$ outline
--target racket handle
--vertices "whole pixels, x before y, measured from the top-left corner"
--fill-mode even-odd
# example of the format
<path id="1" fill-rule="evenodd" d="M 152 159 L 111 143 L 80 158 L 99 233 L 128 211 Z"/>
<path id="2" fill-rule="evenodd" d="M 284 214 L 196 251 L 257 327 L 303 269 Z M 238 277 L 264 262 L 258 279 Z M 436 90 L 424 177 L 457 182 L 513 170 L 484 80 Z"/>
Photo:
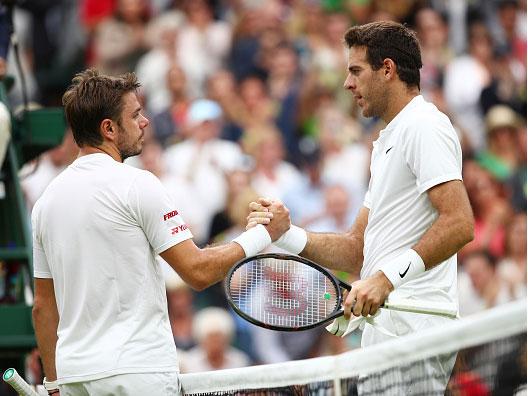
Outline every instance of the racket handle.
<path id="1" fill-rule="evenodd" d="M 9 368 L 4 372 L 3 376 L 3 380 L 9 384 L 19 395 L 24 396 L 39 396 L 25 380 L 19 375 L 15 369 Z"/>
<path id="2" fill-rule="evenodd" d="M 457 318 L 458 310 L 454 304 L 450 304 L 435 302 L 423 302 L 411 299 L 396 299 L 394 300 L 387 300 L 382 307 L 383 308 L 400 311 L 415 313 L 427 314 L 447 317 L 450 318 Z"/>

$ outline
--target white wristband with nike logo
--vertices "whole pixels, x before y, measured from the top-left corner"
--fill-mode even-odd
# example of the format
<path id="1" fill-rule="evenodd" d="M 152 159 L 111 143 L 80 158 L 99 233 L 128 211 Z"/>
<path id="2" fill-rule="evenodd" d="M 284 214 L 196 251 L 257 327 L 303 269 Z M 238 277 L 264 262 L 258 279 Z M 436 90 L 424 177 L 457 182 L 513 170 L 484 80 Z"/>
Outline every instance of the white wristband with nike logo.
<path id="1" fill-rule="evenodd" d="M 414 249 L 409 249 L 395 259 L 388 262 L 381 266 L 380 270 L 381 270 L 393 285 L 394 289 L 414 278 L 425 271 L 425 265 L 422 259 Z"/>

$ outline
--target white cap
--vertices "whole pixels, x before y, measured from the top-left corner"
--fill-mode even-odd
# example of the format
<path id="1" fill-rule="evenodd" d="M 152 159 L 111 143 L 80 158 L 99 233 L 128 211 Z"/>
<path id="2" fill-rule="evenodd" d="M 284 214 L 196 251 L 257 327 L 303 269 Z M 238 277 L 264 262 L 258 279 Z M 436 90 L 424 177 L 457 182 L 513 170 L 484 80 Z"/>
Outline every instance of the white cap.
<path id="1" fill-rule="evenodd" d="M 211 121 L 219 119 L 223 114 L 222 109 L 218 103 L 214 101 L 207 99 L 199 99 L 194 101 L 191 105 L 187 114 L 187 119 L 188 123 L 192 125 L 196 125 L 201 123 L 205 121 Z"/>

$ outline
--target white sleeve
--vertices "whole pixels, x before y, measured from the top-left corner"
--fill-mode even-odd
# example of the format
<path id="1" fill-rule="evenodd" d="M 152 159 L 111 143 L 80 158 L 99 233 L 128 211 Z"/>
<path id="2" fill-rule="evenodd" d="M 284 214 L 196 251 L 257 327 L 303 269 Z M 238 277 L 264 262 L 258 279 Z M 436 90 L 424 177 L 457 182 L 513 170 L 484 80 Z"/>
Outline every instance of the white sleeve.
<path id="1" fill-rule="evenodd" d="M 155 254 L 159 254 L 173 246 L 185 240 L 194 237 L 176 208 L 168 193 L 157 177 L 147 171 L 143 171 L 136 179 L 131 188 L 129 196 L 132 214 L 145 234 Z"/>
<path id="2" fill-rule="evenodd" d="M 39 203 L 38 200 L 33 209 L 32 214 L 32 234 L 33 256 L 34 278 L 52 278 L 52 274 L 43 248 L 39 230 L 40 217 Z"/>
<path id="3" fill-rule="evenodd" d="M 462 180 L 462 155 L 460 143 L 457 134 L 446 116 L 445 119 L 439 118 L 428 123 L 423 122 L 415 123 L 422 126 L 411 127 L 407 132 L 406 144 L 404 144 L 404 157 L 411 170 L 416 177 L 416 182 L 419 192 L 422 193 L 434 186 L 452 180 Z"/>

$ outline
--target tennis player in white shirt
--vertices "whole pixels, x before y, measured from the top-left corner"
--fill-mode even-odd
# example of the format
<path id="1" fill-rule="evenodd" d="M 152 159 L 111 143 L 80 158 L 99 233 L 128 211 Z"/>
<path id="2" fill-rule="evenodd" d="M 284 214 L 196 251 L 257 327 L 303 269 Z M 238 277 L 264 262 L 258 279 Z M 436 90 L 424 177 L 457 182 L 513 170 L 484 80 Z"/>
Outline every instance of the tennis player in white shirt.
<path id="1" fill-rule="evenodd" d="M 365 117 L 380 117 L 387 125 L 374 144 L 370 166 L 371 178 L 362 209 L 350 230 L 343 234 L 311 233 L 293 225 L 275 244 L 295 254 L 299 254 L 329 268 L 347 271 L 361 278 L 353 284 L 344 304 L 345 317 L 374 315 L 388 296 L 457 305 L 456 252 L 473 238 L 473 215 L 462 179 L 462 155 L 459 140 L 447 116 L 420 95 L 420 69 L 422 65 L 419 45 L 415 33 L 400 24 L 383 21 L 352 27 L 344 36 L 349 49 L 348 73 L 344 86 L 353 96 Z M 441 324 L 452 319 L 385 310 L 373 319 L 376 325 L 365 324 L 361 344 L 365 346 Z M 443 360 L 439 359 L 427 366 L 425 383 L 418 384 L 402 372 L 400 389 L 390 388 L 387 394 L 424 394 L 443 393 L 454 363 L 454 355 Z M 267 206 L 273 202 L 267 198 L 249 204 L 252 211 L 248 218 L 248 228 L 256 224 L 272 224 L 278 220 L 265 217 Z M 359 386 L 360 393 L 369 391 L 368 380 Z"/>
<path id="2" fill-rule="evenodd" d="M 164 282 L 161 269 L 155 258 L 159 253 L 194 289 L 202 289 L 221 280 L 238 259 L 259 253 L 288 228 L 288 212 L 278 207 L 284 219 L 277 223 L 277 229 L 267 229 L 261 226 L 243 233 L 232 242 L 221 246 L 199 249 L 192 240 L 192 234 L 158 179 L 149 172 L 123 164 L 123 160 L 140 153 L 144 142 L 144 130 L 149 122 L 143 115 L 136 91 L 140 85 L 133 73 L 116 78 L 101 75 L 95 70 L 88 70 L 77 75 L 63 98 L 66 116 L 80 150 L 78 158 L 50 184 L 35 206 L 32 214 L 35 290 L 33 316 L 37 340 L 46 376 L 45 386 L 49 394 L 72 395 L 173 395 L 179 392 L 177 355 L 168 317 Z"/>

